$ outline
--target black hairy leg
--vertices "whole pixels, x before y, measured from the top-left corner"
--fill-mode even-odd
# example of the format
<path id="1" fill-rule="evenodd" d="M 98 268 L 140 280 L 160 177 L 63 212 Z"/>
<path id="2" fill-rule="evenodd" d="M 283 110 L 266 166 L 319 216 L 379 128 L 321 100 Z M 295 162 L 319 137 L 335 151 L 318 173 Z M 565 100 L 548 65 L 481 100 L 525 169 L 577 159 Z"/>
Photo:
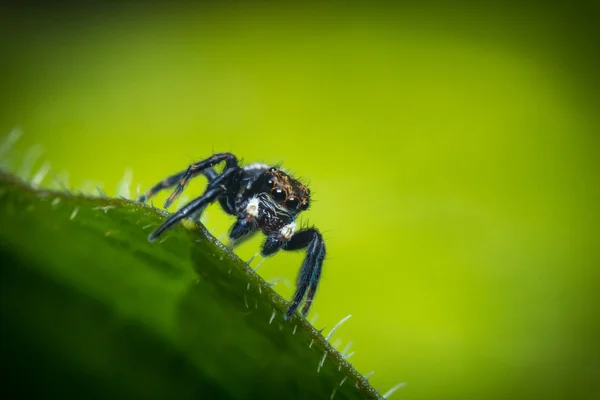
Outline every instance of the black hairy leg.
<path id="1" fill-rule="evenodd" d="M 230 246 L 231 250 L 243 242 L 249 239 L 257 233 L 259 228 L 257 221 L 253 218 L 249 218 L 245 215 L 241 215 L 231 228 L 229 232 Z"/>
<path id="2" fill-rule="evenodd" d="M 173 214 L 154 232 L 149 236 L 149 240 L 153 241 L 166 230 L 184 218 L 192 216 L 199 217 L 206 206 L 213 202 L 226 193 L 226 187 L 223 183 L 227 182 L 237 171 L 234 167 L 225 171 L 210 183 L 203 195 L 190 202 Z"/>
<path id="3" fill-rule="evenodd" d="M 185 170 L 170 176 L 164 179 L 160 182 L 155 185 L 150 189 L 146 192 L 138 197 L 137 200 L 139 202 L 144 203 L 150 199 L 162 190 L 170 188 L 178 184 L 185 174 L 186 174 L 187 170 Z M 209 182 L 215 179 L 219 174 L 212 168 L 208 168 L 200 173 L 206 176 Z"/>
<path id="4" fill-rule="evenodd" d="M 289 308 L 284 318 L 289 319 L 295 313 L 304 299 L 305 299 L 304 305 L 301 312 L 304 317 L 308 314 L 320 280 L 323 262 L 326 253 L 324 241 L 322 236 L 318 230 L 314 228 L 310 228 L 297 232 L 288 240 L 280 234 L 269 236 L 263 246 L 262 256 L 268 256 L 275 253 L 280 249 L 288 251 L 294 251 L 306 248 L 306 256 L 297 277 L 296 286 L 296 290 Z"/>
<path id="5" fill-rule="evenodd" d="M 168 208 L 182 192 L 189 181 L 191 179 L 199 174 L 204 174 L 209 180 L 209 182 L 213 181 L 219 175 L 212 167 L 221 162 L 226 160 L 226 166 L 224 172 L 228 169 L 238 167 L 237 159 L 232 153 L 219 153 L 191 165 L 185 170 L 164 179 L 138 198 L 138 201 L 145 202 L 160 191 L 178 185 L 174 191 L 165 202 L 164 209 Z"/>

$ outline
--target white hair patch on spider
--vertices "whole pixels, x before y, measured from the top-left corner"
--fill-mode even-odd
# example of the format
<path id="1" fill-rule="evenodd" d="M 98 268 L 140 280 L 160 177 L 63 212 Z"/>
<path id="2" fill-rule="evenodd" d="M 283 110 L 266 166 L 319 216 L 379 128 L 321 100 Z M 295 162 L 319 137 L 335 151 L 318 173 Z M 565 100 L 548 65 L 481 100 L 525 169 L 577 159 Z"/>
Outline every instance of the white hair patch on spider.
<path id="1" fill-rule="evenodd" d="M 258 170 L 267 170 L 271 167 L 269 165 L 261 163 L 255 163 L 243 167 L 243 170 L 247 171 Z"/>
<path id="2" fill-rule="evenodd" d="M 294 222 L 291 223 L 286 225 L 281 228 L 280 233 L 286 240 L 288 240 L 295 234 L 297 226 Z"/>
<path id="3" fill-rule="evenodd" d="M 245 210 L 245 213 L 255 218 L 258 217 L 259 213 L 259 199 L 256 197 L 252 197 L 249 201 Z"/>

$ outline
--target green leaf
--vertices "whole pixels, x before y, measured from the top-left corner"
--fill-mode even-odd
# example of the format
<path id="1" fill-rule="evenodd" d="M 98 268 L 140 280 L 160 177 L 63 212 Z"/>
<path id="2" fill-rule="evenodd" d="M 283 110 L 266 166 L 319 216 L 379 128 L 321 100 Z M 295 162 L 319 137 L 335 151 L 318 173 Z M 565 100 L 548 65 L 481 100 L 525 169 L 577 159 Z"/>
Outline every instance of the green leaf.
<path id="1" fill-rule="evenodd" d="M 342 399 L 372 399 L 381 397 L 357 371 L 304 319 L 297 315 L 287 322 L 282 318 L 288 305 L 265 281 L 209 234 L 202 225 L 189 222 L 169 230 L 160 241 L 149 243 L 146 236 L 164 220 L 164 212 L 126 200 L 88 197 L 76 194 L 37 190 L 7 174 L 0 173 L 1 340 L 6 390 L 12 390 L 24 397 L 173 398 L 267 399 L 271 398 Z"/>

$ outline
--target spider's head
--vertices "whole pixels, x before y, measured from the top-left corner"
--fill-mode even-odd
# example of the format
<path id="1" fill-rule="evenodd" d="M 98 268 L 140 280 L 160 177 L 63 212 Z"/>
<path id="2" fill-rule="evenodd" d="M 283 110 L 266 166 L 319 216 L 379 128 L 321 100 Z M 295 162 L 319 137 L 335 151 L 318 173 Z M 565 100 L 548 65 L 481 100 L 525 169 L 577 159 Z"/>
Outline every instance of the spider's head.
<path id="1" fill-rule="evenodd" d="M 273 202 L 285 208 L 292 214 L 296 214 L 309 208 L 310 204 L 310 190 L 300 182 L 281 170 L 274 168 L 270 168 L 266 173 L 266 188 Z"/>

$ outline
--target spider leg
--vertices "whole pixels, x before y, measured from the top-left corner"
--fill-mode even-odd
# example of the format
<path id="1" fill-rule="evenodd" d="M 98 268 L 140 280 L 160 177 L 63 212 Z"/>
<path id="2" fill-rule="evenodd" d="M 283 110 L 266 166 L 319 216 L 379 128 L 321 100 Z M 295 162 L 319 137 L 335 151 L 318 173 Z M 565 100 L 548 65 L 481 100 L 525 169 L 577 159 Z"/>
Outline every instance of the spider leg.
<path id="1" fill-rule="evenodd" d="M 232 226 L 229 233 L 229 238 L 231 242 L 231 247 L 233 248 L 237 246 L 243 242 L 249 239 L 253 236 L 258 232 L 258 224 L 255 219 L 248 215 L 244 214 L 238 217 L 238 219 Z"/>
<path id="2" fill-rule="evenodd" d="M 153 196 L 161 190 L 167 188 L 177 185 L 174 191 L 165 202 L 164 208 L 168 208 L 181 193 L 191 178 L 202 173 L 212 182 L 219 175 L 211 168 L 215 165 L 226 160 L 226 170 L 232 168 L 238 168 L 237 158 L 232 153 L 218 153 L 208 158 L 191 165 L 186 170 L 171 176 L 158 183 L 137 200 L 144 202 L 148 199 Z"/>
<path id="3" fill-rule="evenodd" d="M 206 206 L 215 201 L 227 191 L 226 187 L 223 183 L 227 182 L 227 180 L 239 170 L 236 168 L 230 168 L 224 172 L 209 184 L 204 194 L 201 196 L 190 202 L 173 214 L 154 232 L 149 236 L 149 240 L 153 241 L 165 231 L 181 220 L 189 216 L 198 217 Z"/>
<path id="4" fill-rule="evenodd" d="M 211 182 L 219 176 L 219 173 L 218 173 L 211 167 L 212 168 L 208 168 L 203 171 L 202 172 L 203 176 L 204 174 L 210 183 Z"/>
<path id="5" fill-rule="evenodd" d="M 215 200 L 222 194 L 224 190 L 218 187 L 206 191 L 202 196 L 192 201 L 172 215 L 154 232 L 148 237 L 149 241 L 153 241 L 160 236 L 163 232 L 171 227 L 181 220 L 185 218 L 189 215 L 197 212 L 202 209 Z"/>
<path id="6" fill-rule="evenodd" d="M 261 209 L 261 202 L 255 197 L 250 198 L 252 199 L 247 200 L 238 206 L 237 221 L 232 226 L 229 233 L 230 245 L 233 248 L 245 241 L 249 239 L 257 233 L 260 227 L 258 221 L 259 215 L 263 212 Z M 250 190 L 257 184 L 255 180 L 250 188 Z"/>
<path id="7" fill-rule="evenodd" d="M 323 237 L 317 229 L 310 228 L 296 233 L 288 240 L 279 232 L 275 235 L 269 236 L 263 247 L 262 256 L 267 256 L 274 253 L 280 249 L 288 251 L 294 251 L 306 248 L 306 256 L 300 269 L 297 279 L 296 286 L 296 291 L 284 318 L 289 319 L 296 312 L 304 298 L 306 298 L 302 311 L 304 318 L 308 314 L 320 280 L 323 262 L 326 252 Z"/>
<path id="8" fill-rule="evenodd" d="M 170 188 L 176 185 L 180 181 L 187 171 L 185 170 L 164 179 L 158 183 L 146 192 L 138 197 L 137 201 L 144 203 L 155 195 L 162 190 Z M 216 178 L 219 174 L 212 168 L 209 168 L 205 170 L 199 172 L 207 177 L 208 181 L 210 182 Z M 194 177 L 197 173 L 193 175 Z"/>
<path id="9" fill-rule="evenodd" d="M 194 175 L 223 161 L 226 161 L 226 168 L 222 175 L 225 175 L 226 172 L 234 168 L 239 169 L 237 159 L 232 153 L 218 153 L 206 159 L 191 165 L 180 180 L 176 188 L 166 201 L 165 200 L 164 209 L 168 208 L 184 189 L 188 182 Z M 215 180 L 211 184 L 217 181 Z"/>

